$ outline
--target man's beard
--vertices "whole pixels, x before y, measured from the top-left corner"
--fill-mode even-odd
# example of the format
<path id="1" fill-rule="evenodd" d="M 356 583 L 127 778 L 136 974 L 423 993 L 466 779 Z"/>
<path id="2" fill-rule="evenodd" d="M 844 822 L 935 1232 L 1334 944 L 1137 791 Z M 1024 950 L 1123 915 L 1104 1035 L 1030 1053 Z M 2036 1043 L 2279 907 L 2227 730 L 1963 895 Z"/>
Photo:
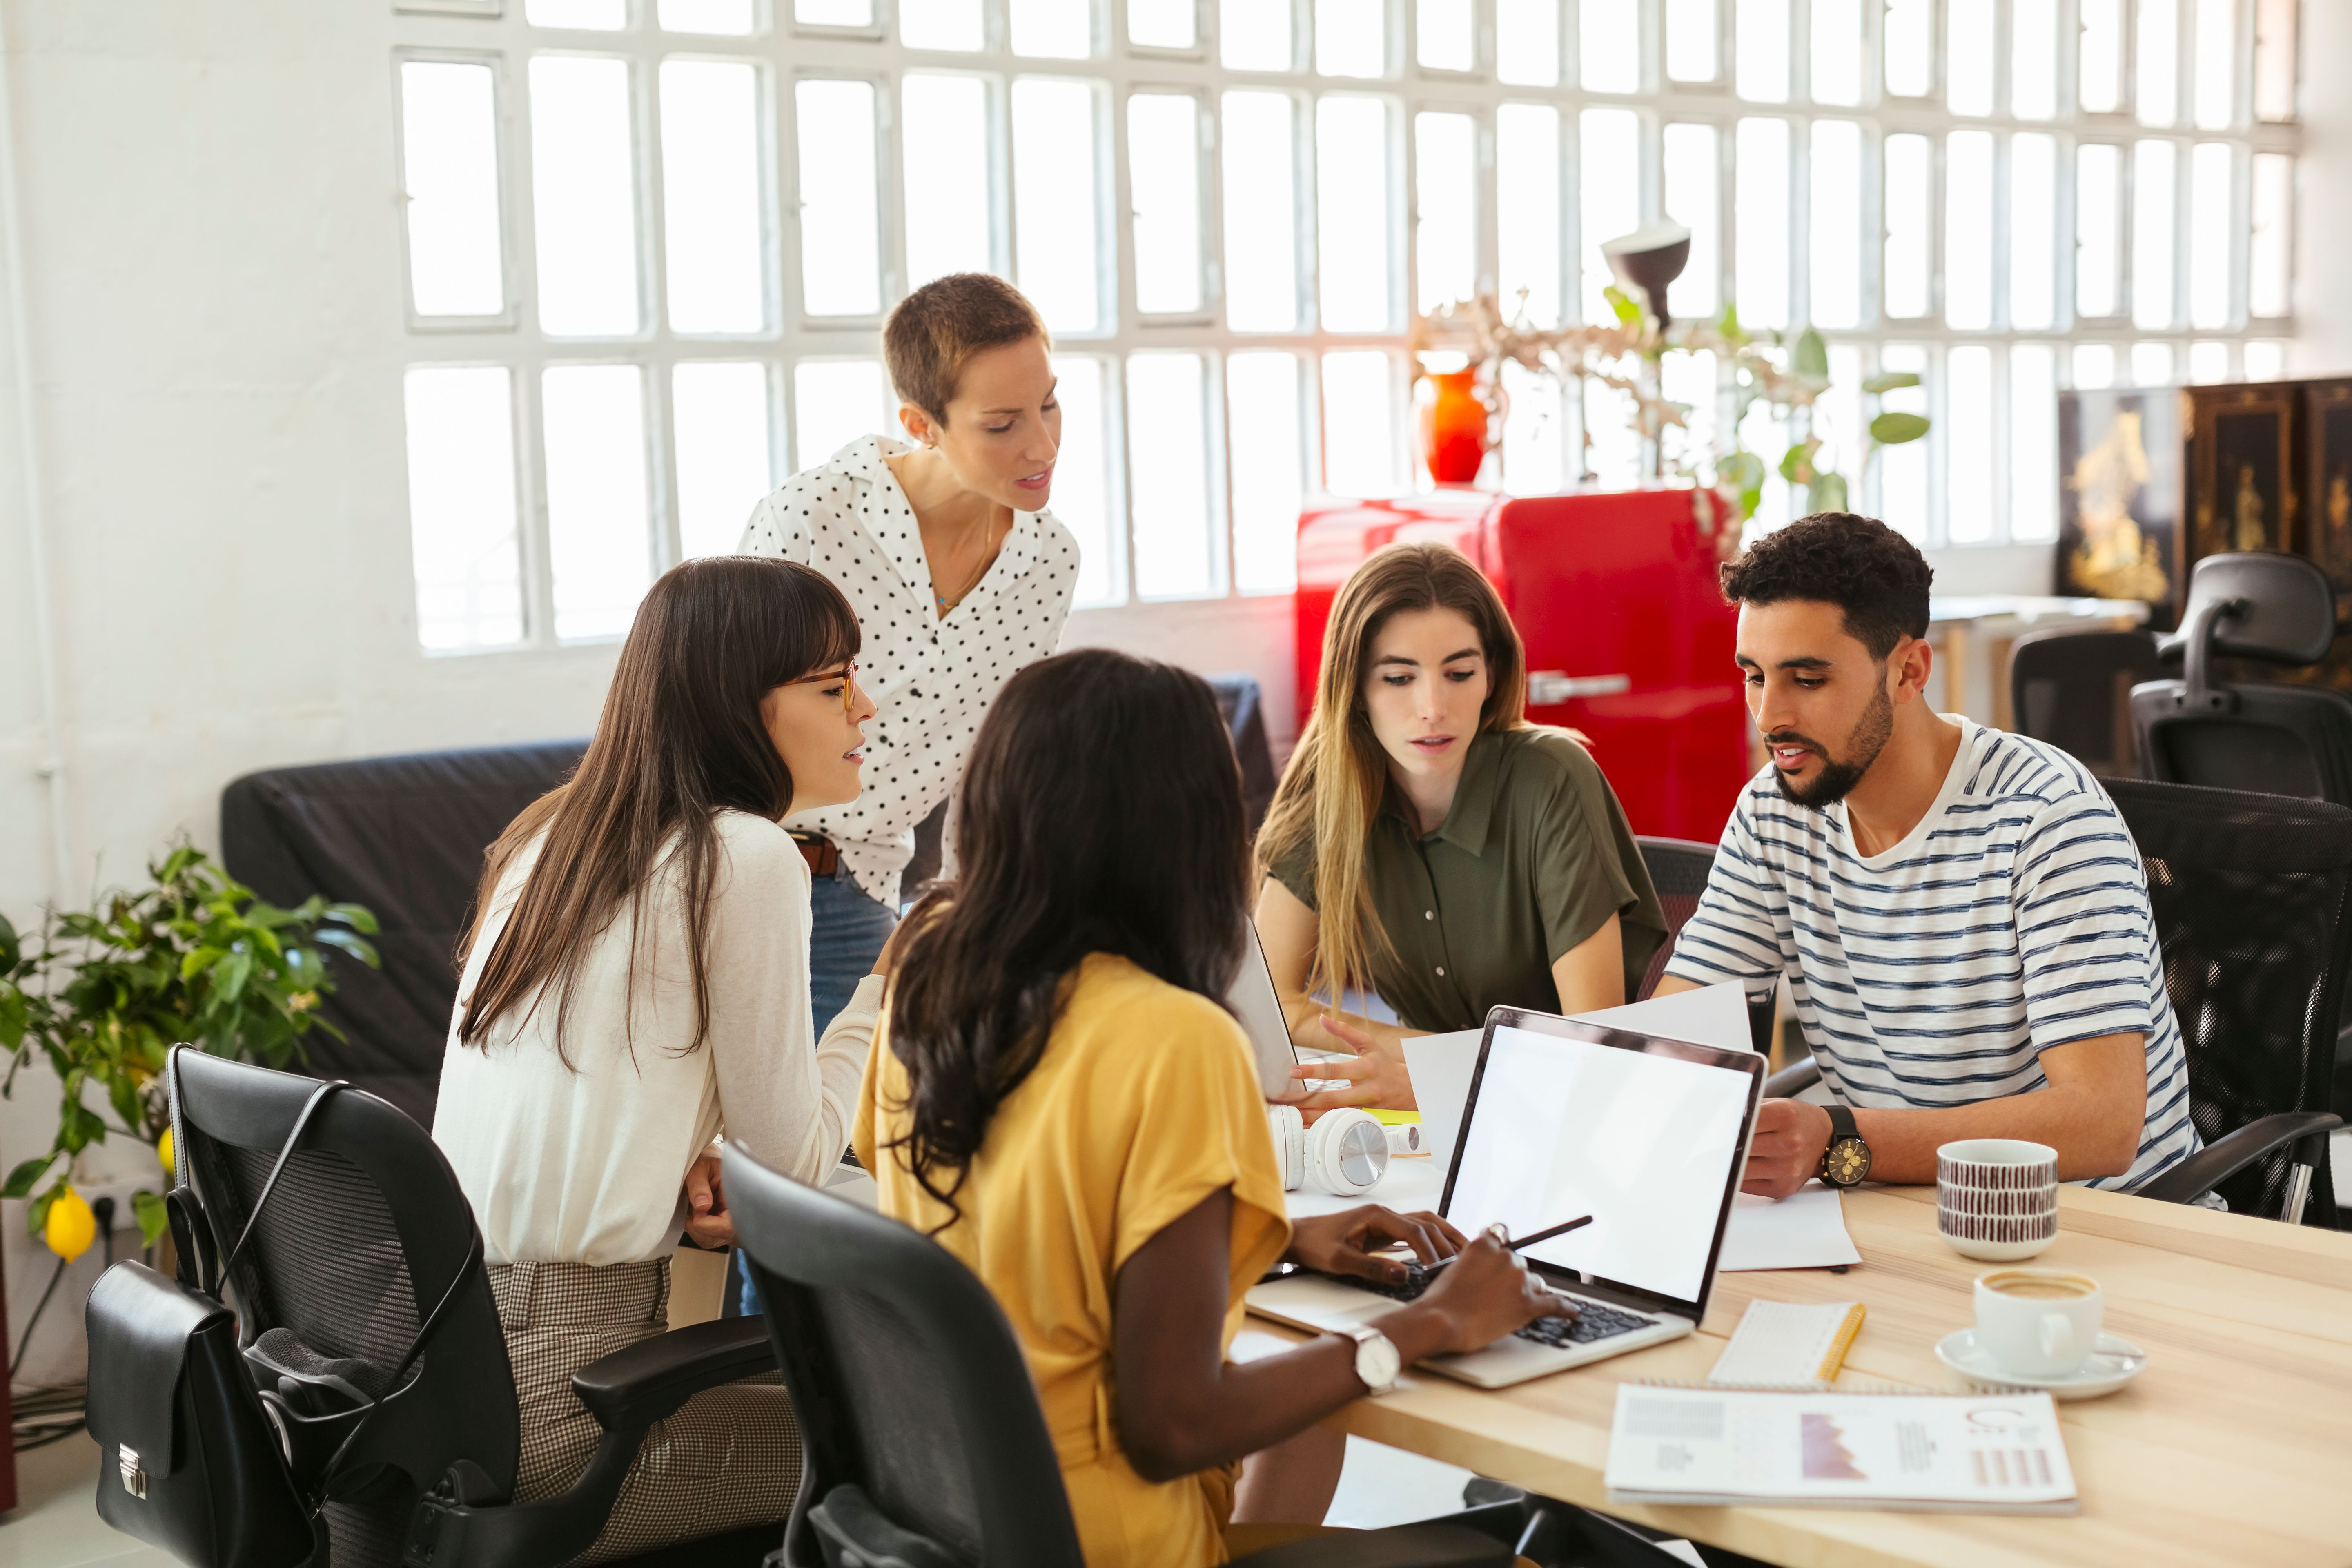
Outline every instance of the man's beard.
<path id="1" fill-rule="evenodd" d="M 1820 773 L 1809 785 L 1793 786 L 1788 774 L 1777 767 L 1773 771 L 1775 784 L 1786 800 L 1818 811 L 1843 800 L 1863 779 L 1891 736 L 1893 722 L 1891 700 L 1883 686 L 1848 739 L 1845 760 L 1831 760 L 1826 748 L 1806 737 L 1784 731 L 1768 739 L 1768 744 L 1799 742 L 1811 746 L 1823 759 Z"/>

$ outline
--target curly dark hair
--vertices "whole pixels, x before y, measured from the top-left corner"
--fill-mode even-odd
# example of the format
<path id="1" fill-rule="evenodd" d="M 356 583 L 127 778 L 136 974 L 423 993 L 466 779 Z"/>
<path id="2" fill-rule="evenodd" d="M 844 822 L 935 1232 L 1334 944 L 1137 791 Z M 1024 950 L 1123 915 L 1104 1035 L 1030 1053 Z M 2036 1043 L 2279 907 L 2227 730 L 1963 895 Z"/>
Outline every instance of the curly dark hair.
<path id="1" fill-rule="evenodd" d="M 1725 596 L 1735 604 L 1768 605 L 1795 599 L 1839 605 L 1847 633 L 1864 644 L 1874 658 L 1884 660 L 1902 637 L 1926 636 L 1933 571 L 1912 542 L 1880 521 L 1847 512 L 1822 512 L 1807 516 L 1758 541 L 1719 571 Z"/>

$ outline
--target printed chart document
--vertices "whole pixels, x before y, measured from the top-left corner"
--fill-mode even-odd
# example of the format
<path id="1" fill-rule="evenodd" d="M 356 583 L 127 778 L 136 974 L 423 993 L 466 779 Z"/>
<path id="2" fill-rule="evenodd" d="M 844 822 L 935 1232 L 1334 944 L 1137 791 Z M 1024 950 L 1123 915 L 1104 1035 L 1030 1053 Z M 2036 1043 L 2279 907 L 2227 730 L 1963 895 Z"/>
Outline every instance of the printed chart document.
<path id="1" fill-rule="evenodd" d="M 1835 1506 L 1905 1510 L 2011 1513 L 2074 1513 L 2079 1505 L 2053 1401 L 2045 1392 L 1941 1395 L 1750 1393 L 1627 1384 L 1619 1387 L 1605 1475 L 1611 1501 L 1654 1504 Z"/>

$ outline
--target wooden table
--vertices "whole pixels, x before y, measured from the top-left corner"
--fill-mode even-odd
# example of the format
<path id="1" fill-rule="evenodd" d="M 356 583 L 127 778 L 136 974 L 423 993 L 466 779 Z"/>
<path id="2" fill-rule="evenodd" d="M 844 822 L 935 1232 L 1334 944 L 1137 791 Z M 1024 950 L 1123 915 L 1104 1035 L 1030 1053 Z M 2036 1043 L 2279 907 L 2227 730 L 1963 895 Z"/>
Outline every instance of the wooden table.
<path id="1" fill-rule="evenodd" d="M 1844 1382 L 1889 1380 L 1956 1390 L 1962 1384 L 1933 1357 L 1935 1341 L 1972 1321 L 1971 1280 L 1988 1267 L 1959 1257 L 1937 1237 L 1933 1189 L 1866 1187 L 1844 1198 L 1848 1227 L 1865 1262 L 1853 1270 L 1721 1274 L 1699 1334 L 1493 1394 L 1423 1373 L 1387 1397 L 1359 1400 L 1329 1418 L 1340 1429 L 1679 1535 L 1801 1568 L 2080 1564 L 2083 1568 L 2352 1563 L 2352 1237 L 2074 1187 L 2060 1188 L 2061 1237 L 2034 1264 L 2082 1270 L 2104 1286 L 2106 1326 L 2149 1352 L 2149 1366 L 2130 1386 L 2106 1398 L 2061 1405 L 2067 1449 L 2082 1492 L 2079 1516 L 2058 1518 L 1785 1509 L 1608 1506 L 1601 1477 L 1618 1382 L 1704 1378 L 1750 1300 L 1865 1301 L 1868 1320 L 1847 1361 Z"/>

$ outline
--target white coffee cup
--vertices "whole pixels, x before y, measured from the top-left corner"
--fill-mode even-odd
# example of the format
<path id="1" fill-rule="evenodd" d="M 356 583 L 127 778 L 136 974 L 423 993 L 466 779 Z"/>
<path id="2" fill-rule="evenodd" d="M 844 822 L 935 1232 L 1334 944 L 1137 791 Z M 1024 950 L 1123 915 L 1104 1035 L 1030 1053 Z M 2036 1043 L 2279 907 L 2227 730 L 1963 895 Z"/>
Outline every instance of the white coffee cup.
<path id="1" fill-rule="evenodd" d="M 1999 1369 L 2030 1377 L 2061 1377 L 2079 1370 L 2094 1352 L 2103 1320 L 2103 1296 L 2096 1282 L 2085 1276 L 2056 1269 L 2007 1268 L 1978 1277 L 1974 1288 L 1977 1341 Z"/>

